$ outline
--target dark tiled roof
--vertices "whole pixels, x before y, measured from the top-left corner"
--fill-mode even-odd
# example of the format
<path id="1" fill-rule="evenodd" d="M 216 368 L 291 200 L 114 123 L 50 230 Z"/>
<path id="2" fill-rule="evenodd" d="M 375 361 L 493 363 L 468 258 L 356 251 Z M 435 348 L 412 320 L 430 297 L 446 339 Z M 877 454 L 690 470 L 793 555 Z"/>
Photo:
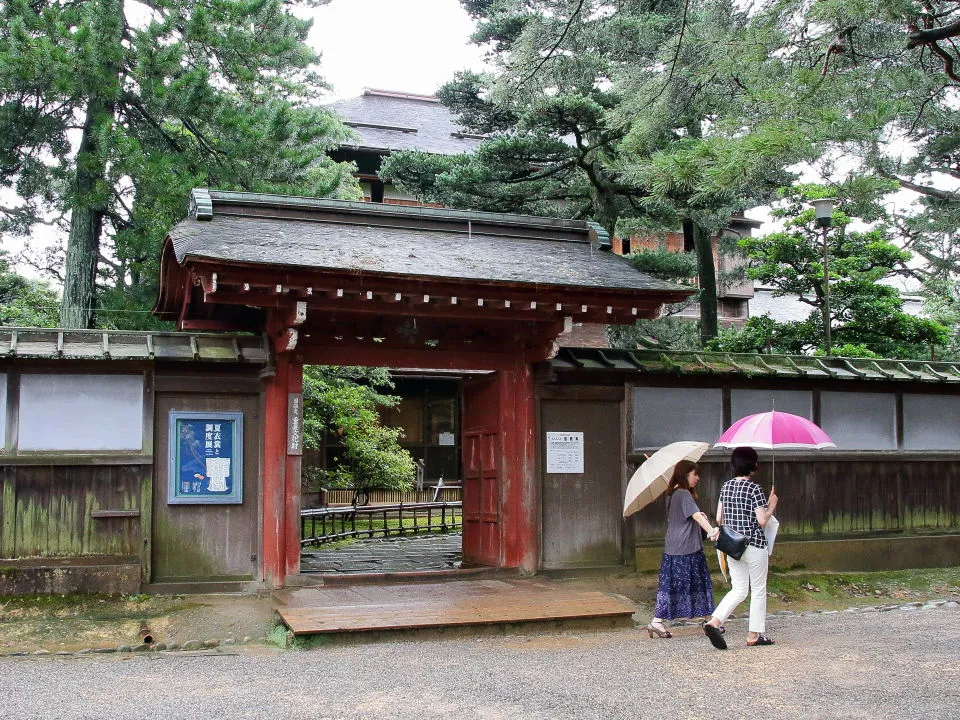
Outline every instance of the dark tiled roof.
<path id="1" fill-rule="evenodd" d="M 611 370 L 655 374 L 698 375 L 859 380 L 866 381 L 892 381 L 960 383 L 960 368 L 954 363 L 850 358 L 644 350 L 619 350 L 564 347 L 551 361 L 552 366 L 559 369 Z"/>
<path id="2" fill-rule="evenodd" d="M 373 204 L 210 191 L 214 207 L 211 220 L 186 219 L 169 232 L 179 263 L 189 258 L 316 269 L 358 271 L 435 279 L 468 280 L 576 287 L 684 292 L 682 288 L 638 272 L 626 260 L 590 242 L 591 225 L 582 221 Z M 281 211 L 296 211 L 295 219 L 241 213 L 266 205 Z M 222 201 L 234 209 L 221 212 L 217 205 Z"/>
<path id="3" fill-rule="evenodd" d="M 75 330 L 20 328 L 0 328 L 0 358 L 23 358 L 117 360 L 173 360 L 267 364 L 269 351 L 263 338 L 258 336 L 193 333 Z"/>
<path id="4" fill-rule="evenodd" d="M 365 91 L 365 95 L 340 101 L 327 106 L 350 126 L 359 139 L 346 142 L 345 145 L 384 151 L 401 150 L 418 150 L 430 153 L 450 155 L 471 152 L 481 141 L 480 137 L 463 137 L 464 130 L 459 127 L 448 109 L 434 99 L 373 91 Z"/>

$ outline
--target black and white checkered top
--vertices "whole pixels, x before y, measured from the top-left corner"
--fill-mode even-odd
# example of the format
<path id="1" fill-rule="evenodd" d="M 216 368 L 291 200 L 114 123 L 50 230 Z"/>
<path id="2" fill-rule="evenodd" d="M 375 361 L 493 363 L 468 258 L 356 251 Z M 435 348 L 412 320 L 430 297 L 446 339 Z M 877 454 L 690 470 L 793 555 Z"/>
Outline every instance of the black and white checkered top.
<path id="1" fill-rule="evenodd" d="M 763 531 L 756 517 L 755 508 L 760 507 L 765 507 L 767 502 L 759 485 L 747 478 L 732 478 L 723 484 L 720 494 L 720 502 L 722 506 L 722 512 L 723 524 L 735 530 L 749 538 L 749 544 L 758 548 L 765 548 L 767 544 Z"/>

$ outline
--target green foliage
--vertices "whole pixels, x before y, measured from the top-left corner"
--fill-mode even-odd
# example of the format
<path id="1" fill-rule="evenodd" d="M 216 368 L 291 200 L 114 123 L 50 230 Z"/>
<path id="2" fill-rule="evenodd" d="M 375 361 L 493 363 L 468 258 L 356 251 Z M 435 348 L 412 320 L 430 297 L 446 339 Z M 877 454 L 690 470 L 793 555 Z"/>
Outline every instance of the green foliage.
<path id="1" fill-rule="evenodd" d="M 872 351 L 863 344 L 854 344 L 848 343 L 833 348 L 833 354 L 838 356 L 845 357 L 877 358 L 881 358 L 882 356 Z"/>
<path id="2" fill-rule="evenodd" d="M 833 216 L 833 225 L 826 235 L 829 266 L 831 335 L 838 355 L 842 351 L 856 355 L 907 358 L 929 357 L 936 348 L 943 348 L 950 338 L 947 329 L 935 321 L 911 316 L 903 312 L 903 301 L 897 289 L 881 281 L 903 270 L 911 254 L 897 247 L 890 237 L 888 228 L 882 225 L 860 232 L 849 231 L 849 208 L 867 201 L 841 195 L 843 188 L 833 188 L 841 194 Z M 794 295 L 811 307 L 812 313 L 805 321 L 779 324 L 768 318 L 752 318 L 743 329 L 727 331 L 714 343 L 714 348 L 741 352 L 769 350 L 795 353 L 822 352 L 824 344 L 822 317 L 825 301 L 823 233 L 814 223 L 814 211 L 804 204 L 812 195 L 822 194 L 822 188 L 796 187 L 784 194 L 784 206 L 775 213 L 784 220 L 785 230 L 762 237 L 742 239 L 739 244 L 750 260 L 748 277 L 774 287 L 774 296 Z"/>
<path id="3" fill-rule="evenodd" d="M 771 350 L 774 344 L 774 339 L 777 335 L 777 323 L 768 315 L 751 317 L 742 327 L 729 327 L 724 329 L 707 345 L 707 349 L 715 351 L 738 353 L 757 353 Z"/>
<path id="4" fill-rule="evenodd" d="M 411 488 L 415 475 L 415 464 L 409 453 L 398 445 L 402 431 L 382 425 L 377 407 L 395 407 L 399 398 L 381 393 L 394 387 L 387 370 L 380 368 L 305 366 L 303 395 L 304 409 L 304 447 L 314 449 L 322 447 L 324 438 L 332 437 L 344 447 L 343 457 L 335 466 L 306 480 L 325 487 L 379 488 L 405 490 Z"/>
<path id="5" fill-rule="evenodd" d="M 59 314 L 59 298 L 47 283 L 24 278 L 15 272 L 10 263 L 8 254 L 0 249 L 0 325 L 14 327 L 56 327 Z"/>
<path id="6" fill-rule="evenodd" d="M 488 144 L 504 151 L 441 169 L 432 199 L 481 208 L 558 213 L 593 218 L 611 230 L 632 220 L 671 229 L 690 224 L 701 236 L 719 228 L 732 211 L 771 201 L 775 187 L 789 185 L 794 162 L 815 163 L 825 177 L 846 177 L 846 213 L 872 223 L 884 214 L 879 196 L 899 186 L 920 193 L 920 208 L 903 213 L 890 224 L 900 244 L 928 264 L 910 271 L 926 281 L 931 304 L 948 305 L 960 265 L 956 229 L 960 224 L 960 193 L 953 189 L 960 172 L 960 107 L 958 103 L 960 6 L 945 0 L 867 0 L 863 2 L 790 0 L 746 5 L 717 0 L 654 3 L 632 0 L 617 3 L 540 0 L 466 0 L 463 4 L 477 21 L 474 40 L 488 48 L 493 69 L 489 74 L 463 73 L 443 88 L 443 100 L 469 128 L 492 135 Z M 712 297 L 708 246 L 698 246 L 705 324 Z M 400 183 L 419 184 L 403 158 L 394 167 Z M 511 164 L 510 152 L 525 162 Z"/>
<path id="7" fill-rule="evenodd" d="M 698 300 L 700 293 L 695 293 L 687 301 L 667 306 L 664 317 L 651 320 L 638 320 L 631 326 L 608 326 L 608 337 L 611 347 L 626 349 L 640 347 L 664 349 L 699 349 L 701 345 L 697 323 L 672 317 Z M 686 285 L 698 274 L 698 261 L 696 253 L 674 252 L 662 247 L 653 249 L 646 249 L 626 256 L 627 260 L 637 269 L 654 277 Z"/>
<path id="8" fill-rule="evenodd" d="M 688 281 L 697 276 L 697 259 L 695 253 L 673 252 L 662 247 L 652 249 L 644 249 L 637 253 L 630 254 L 626 257 L 635 268 L 654 277 L 680 282 Z"/>
<path id="9" fill-rule="evenodd" d="M 697 350 L 702 348 L 698 323 L 690 320 L 683 320 L 672 317 L 665 317 L 652 320 L 638 320 L 631 326 L 607 326 L 608 338 L 611 347 L 621 349 L 647 348 L 652 349 Z"/>
<path id="10" fill-rule="evenodd" d="M 928 297 L 946 291 L 941 300 L 950 302 L 949 289 L 960 272 L 960 249 L 955 228 L 960 227 L 960 194 L 955 189 L 960 170 L 960 105 L 956 101 L 960 80 L 957 38 L 960 6 L 946 0 L 866 0 L 862 2 L 785 0 L 760 6 L 751 23 L 773 38 L 783 70 L 781 82 L 770 87 L 770 99 L 793 102 L 830 152 L 822 163 L 825 174 L 842 175 L 834 160 L 843 157 L 843 172 L 864 182 L 887 182 L 918 193 L 919 203 L 901 206 L 892 224 L 899 244 L 926 262 L 912 272 L 925 281 Z M 868 213 L 852 209 L 854 215 L 872 221 Z"/>
<path id="11" fill-rule="evenodd" d="M 946 347 L 943 351 L 943 359 L 960 359 L 960 289 L 955 282 L 948 279 L 930 278 L 926 284 L 924 299 L 924 311 L 927 316 L 949 329 L 949 336 Z"/>
<path id="12" fill-rule="evenodd" d="M 104 325 L 141 328 L 155 292 L 159 243 L 170 226 L 185 215 L 188 190 L 197 186 L 321 196 L 360 197 L 349 165 L 333 163 L 326 153 L 345 136 L 341 123 L 315 104 L 323 84 L 314 68 L 319 57 L 305 45 L 311 22 L 297 17 L 292 4 L 274 0 L 156 0 L 142 16 L 126 12 L 122 0 L 74 3 L 62 0 L 14 1 L 0 5 L 0 187 L 7 191 L 0 212 L 0 233 L 26 233 L 41 217 L 55 216 L 70 233 L 64 277 L 64 317 L 89 323 L 91 307 L 106 307 Z M 326 0 L 301 0 L 300 7 L 316 7 Z M 133 307 L 141 312 L 120 313 Z"/>

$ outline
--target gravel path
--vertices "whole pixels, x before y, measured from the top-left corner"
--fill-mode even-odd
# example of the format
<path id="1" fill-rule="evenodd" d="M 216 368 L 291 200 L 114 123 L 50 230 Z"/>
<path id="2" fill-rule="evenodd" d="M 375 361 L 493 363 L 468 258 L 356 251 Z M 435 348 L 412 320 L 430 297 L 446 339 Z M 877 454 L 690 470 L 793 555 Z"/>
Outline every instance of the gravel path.
<path id="1" fill-rule="evenodd" d="M 745 648 L 745 620 L 727 621 L 728 652 L 714 651 L 697 627 L 680 628 L 672 640 L 650 640 L 642 629 L 412 640 L 324 646 L 310 651 L 270 651 L 251 649 L 191 656 L 175 653 L 0 658 L 0 684 L 4 718 L 110 718 L 162 720 L 176 718 L 345 720 L 358 718 L 431 720 L 435 718 L 528 720 L 686 718 L 916 718 L 960 718 L 960 608 L 941 608 L 777 618 L 768 622 L 768 633 L 778 641 L 775 647 Z"/>

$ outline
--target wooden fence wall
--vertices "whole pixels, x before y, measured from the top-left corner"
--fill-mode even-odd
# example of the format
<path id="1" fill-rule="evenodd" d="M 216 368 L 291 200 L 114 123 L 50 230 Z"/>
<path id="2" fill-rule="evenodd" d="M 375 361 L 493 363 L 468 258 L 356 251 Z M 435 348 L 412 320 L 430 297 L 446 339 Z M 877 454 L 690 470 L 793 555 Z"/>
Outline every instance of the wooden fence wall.
<path id="1" fill-rule="evenodd" d="M 822 453 L 800 458 L 776 458 L 776 490 L 780 499 L 776 514 L 781 523 L 780 538 L 825 539 L 851 535 L 899 533 L 956 532 L 960 524 L 960 458 L 925 458 L 921 455 L 892 453 L 883 457 L 846 455 L 839 457 Z M 730 474 L 725 458 L 707 458 L 702 464 L 699 505 L 713 520 L 720 487 Z M 662 540 L 665 532 L 665 496 L 633 516 L 635 539 L 643 541 Z M 770 491 L 771 459 L 761 451 L 761 466 L 756 478 L 766 494 Z"/>
<path id="2" fill-rule="evenodd" d="M 140 508 L 144 481 L 149 479 L 150 465 L 80 465 L 20 464 L 0 466 L 2 493 L 0 497 L 0 558 L 108 556 L 119 558 L 139 558 L 142 549 Z"/>

